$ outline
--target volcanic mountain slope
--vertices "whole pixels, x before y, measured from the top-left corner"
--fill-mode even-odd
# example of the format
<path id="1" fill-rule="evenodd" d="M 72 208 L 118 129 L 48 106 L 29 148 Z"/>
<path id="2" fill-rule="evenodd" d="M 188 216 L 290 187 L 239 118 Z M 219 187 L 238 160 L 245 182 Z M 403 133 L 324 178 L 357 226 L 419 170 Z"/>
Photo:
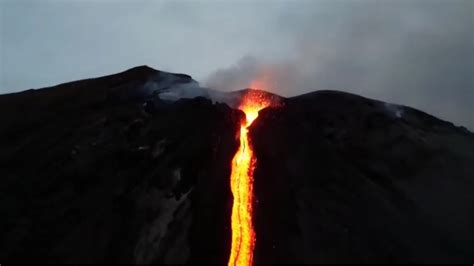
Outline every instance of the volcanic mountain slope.
<path id="1" fill-rule="evenodd" d="M 392 105 L 341 92 L 321 91 L 287 99 L 283 108 L 264 109 L 250 130 L 258 163 L 255 173 L 255 192 L 258 202 L 255 213 L 257 240 L 255 254 L 256 263 L 290 262 L 309 263 L 324 263 L 423 262 L 427 263 L 468 262 L 474 260 L 474 153 L 474 135 L 468 131 L 411 108 Z"/>
<path id="2" fill-rule="evenodd" d="M 230 249 L 230 219 L 232 204 L 230 181 L 231 160 L 238 147 L 238 133 L 243 113 L 235 109 L 239 95 L 253 92 L 249 90 L 218 96 L 229 104 L 217 103 L 202 97 L 176 100 L 182 96 L 217 95 L 212 91 L 199 88 L 189 76 L 158 71 L 147 67 L 138 67 L 119 74 L 64 84 L 53 87 L 0 96 L 0 216 L 0 262 L 46 262 L 195 263 L 203 262 L 227 263 Z M 472 262 L 474 258 L 474 169 L 474 134 L 411 108 L 392 105 L 341 92 L 321 91 L 287 99 L 280 98 L 281 104 L 263 110 L 250 129 L 251 141 L 256 155 L 254 224 L 257 237 L 254 255 L 255 263 L 294 262 Z"/>
<path id="3" fill-rule="evenodd" d="M 14 262 L 136 262 L 159 262 L 178 263 L 190 261 L 225 261 L 227 257 L 231 205 L 229 188 L 230 163 L 238 145 L 235 137 L 242 114 L 224 104 L 215 104 L 203 98 L 199 98 L 169 102 L 153 99 L 147 87 L 163 89 L 193 82 L 191 77 L 160 72 L 146 67 L 139 67 L 119 74 L 101 78 L 70 83 L 45 89 L 0 96 L 0 146 L 0 213 L 1 218 L 0 247 L 0 260 Z"/>

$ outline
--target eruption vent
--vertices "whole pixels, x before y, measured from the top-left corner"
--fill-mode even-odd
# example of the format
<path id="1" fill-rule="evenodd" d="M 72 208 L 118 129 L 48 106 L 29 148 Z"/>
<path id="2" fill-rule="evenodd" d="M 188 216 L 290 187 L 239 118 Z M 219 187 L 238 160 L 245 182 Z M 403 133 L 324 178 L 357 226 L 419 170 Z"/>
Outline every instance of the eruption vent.
<path id="1" fill-rule="evenodd" d="M 258 112 L 271 104 L 271 99 L 265 92 L 250 90 L 243 96 L 239 108 L 246 114 L 246 120 L 242 124 L 240 130 L 240 146 L 232 161 L 231 186 L 233 197 L 233 204 L 231 220 L 232 234 L 232 241 L 230 258 L 228 264 L 229 266 L 244 265 L 252 265 L 254 247 L 256 238 L 252 222 L 253 206 L 253 175 L 256 159 L 249 141 L 248 132 L 248 128 L 258 116 Z"/>

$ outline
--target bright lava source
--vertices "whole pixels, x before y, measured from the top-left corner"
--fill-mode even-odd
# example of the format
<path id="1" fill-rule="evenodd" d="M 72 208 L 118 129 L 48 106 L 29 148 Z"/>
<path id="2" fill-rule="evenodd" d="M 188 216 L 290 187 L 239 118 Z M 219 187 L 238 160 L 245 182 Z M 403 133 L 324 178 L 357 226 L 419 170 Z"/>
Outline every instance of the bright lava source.
<path id="1" fill-rule="evenodd" d="M 253 257 L 253 252 L 256 239 L 252 221 L 253 207 L 253 174 L 256 163 L 256 159 L 249 141 L 248 132 L 248 128 L 257 117 L 260 110 L 270 105 L 270 100 L 263 92 L 257 91 L 250 91 L 243 96 L 239 109 L 245 113 L 247 119 L 242 124 L 240 130 L 240 146 L 232 161 L 231 184 L 231 189 L 233 196 L 233 203 L 231 220 L 232 234 L 232 243 L 230 256 L 228 266 L 245 265 L 252 265 Z"/>

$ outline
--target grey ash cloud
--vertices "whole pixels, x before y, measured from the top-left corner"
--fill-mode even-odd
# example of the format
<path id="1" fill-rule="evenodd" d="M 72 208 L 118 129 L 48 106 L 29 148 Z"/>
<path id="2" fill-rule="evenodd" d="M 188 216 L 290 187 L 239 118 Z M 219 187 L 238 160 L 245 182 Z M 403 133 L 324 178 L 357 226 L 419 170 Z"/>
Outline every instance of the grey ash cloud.
<path id="1" fill-rule="evenodd" d="M 302 2 L 298 8 L 289 8 L 281 12 L 275 25 L 275 30 L 285 32 L 288 38 L 294 40 L 293 47 L 283 58 L 260 58 L 256 55 L 247 55 L 230 67 L 220 69 L 210 76 L 206 83 L 210 86 L 232 91 L 269 72 L 272 77 L 271 90 L 282 95 L 289 96 L 319 89 L 337 89 L 396 103 L 413 106 L 459 124 L 474 128 L 474 109 L 471 105 L 474 100 L 474 46 L 473 1 L 426 1 L 320 1 Z"/>

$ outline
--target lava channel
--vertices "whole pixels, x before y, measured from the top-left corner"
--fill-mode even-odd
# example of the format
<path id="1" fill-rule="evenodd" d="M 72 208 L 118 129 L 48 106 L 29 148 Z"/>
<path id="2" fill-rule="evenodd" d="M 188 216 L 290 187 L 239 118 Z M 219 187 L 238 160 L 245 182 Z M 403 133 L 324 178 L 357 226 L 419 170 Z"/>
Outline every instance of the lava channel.
<path id="1" fill-rule="evenodd" d="M 270 105 L 270 100 L 264 92 L 258 91 L 250 91 L 243 96 L 239 109 L 245 113 L 246 117 L 240 128 L 240 145 L 232 161 L 231 184 L 231 189 L 233 196 L 233 203 L 231 219 L 232 235 L 231 253 L 228 264 L 229 266 L 244 265 L 252 265 L 253 257 L 253 252 L 256 239 L 252 221 L 253 209 L 253 174 L 256 163 L 256 159 L 249 141 L 248 128 L 257 117 L 260 110 Z"/>

